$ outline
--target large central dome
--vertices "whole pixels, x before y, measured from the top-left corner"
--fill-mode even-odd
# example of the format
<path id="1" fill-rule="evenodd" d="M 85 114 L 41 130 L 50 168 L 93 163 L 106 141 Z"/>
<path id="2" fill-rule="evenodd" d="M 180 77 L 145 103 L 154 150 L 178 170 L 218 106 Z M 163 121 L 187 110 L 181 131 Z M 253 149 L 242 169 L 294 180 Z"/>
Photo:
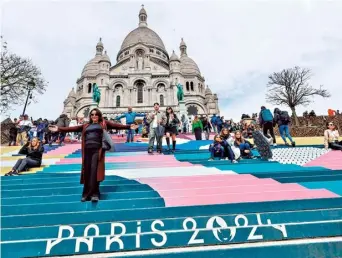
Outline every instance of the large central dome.
<path id="1" fill-rule="evenodd" d="M 129 33 L 124 40 L 121 46 L 121 47 L 120 51 L 139 43 L 143 43 L 147 45 L 154 46 L 159 48 L 162 50 L 166 51 L 165 48 L 164 44 L 161 39 L 156 32 L 155 32 L 147 27 L 138 27 Z"/>
<path id="2" fill-rule="evenodd" d="M 139 43 L 146 44 L 146 45 L 158 48 L 164 52 L 167 53 L 164 44 L 158 34 L 152 30 L 147 27 L 147 15 L 146 11 L 142 5 L 142 8 L 139 13 L 139 27 L 130 32 L 126 37 L 123 42 L 120 49 L 119 54 L 126 49 L 135 45 Z"/>

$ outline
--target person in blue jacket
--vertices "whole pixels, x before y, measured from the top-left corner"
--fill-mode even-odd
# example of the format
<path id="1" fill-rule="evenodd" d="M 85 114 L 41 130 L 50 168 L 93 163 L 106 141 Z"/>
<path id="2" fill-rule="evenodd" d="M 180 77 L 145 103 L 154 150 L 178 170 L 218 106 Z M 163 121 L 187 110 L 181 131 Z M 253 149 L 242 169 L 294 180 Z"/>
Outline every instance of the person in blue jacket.
<path id="1" fill-rule="evenodd" d="M 136 113 L 132 111 L 132 107 L 128 107 L 128 112 L 122 115 L 115 118 L 115 120 L 119 120 L 118 121 L 123 118 L 127 119 L 126 120 L 126 125 L 131 125 L 135 123 L 135 118 L 138 117 L 145 117 L 145 114 L 140 113 Z M 127 136 L 127 138 L 126 143 L 133 142 L 134 140 L 134 131 L 136 130 L 128 129 Z"/>
<path id="2" fill-rule="evenodd" d="M 273 123 L 273 119 L 274 119 L 272 114 L 271 111 L 264 106 L 262 106 L 259 115 L 259 122 L 260 126 L 263 130 L 263 132 L 264 136 L 270 139 L 270 136 L 268 135 L 268 131 L 271 136 L 273 140 L 273 146 L 276 146 L 276 140 L 273 128 L 274 124 Z"/>
<path id="3" fill-rule="evenodd" d="M 217 120 L 218 116 L 217 118 L 216 114 L 213 114 L 213 115 L 210 122 L 211 122 L 213 128 L 215 133 L 217 133 Z"/>

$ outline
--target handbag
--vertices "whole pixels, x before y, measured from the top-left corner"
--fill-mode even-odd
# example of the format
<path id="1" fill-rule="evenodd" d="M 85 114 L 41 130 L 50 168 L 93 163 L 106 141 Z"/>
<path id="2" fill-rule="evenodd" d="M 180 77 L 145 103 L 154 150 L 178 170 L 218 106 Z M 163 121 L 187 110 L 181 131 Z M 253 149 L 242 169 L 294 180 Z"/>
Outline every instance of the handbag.
<path id="1" fill-rule="evenodd" d="M 110 135 L 109 134 L 105 128 L 104 130 L 103 128 L 102 148 L 104 151 L 115 152 L 115 146 Z M 106 129 L 106 126 L 104 123 L 104 125 Z"/>

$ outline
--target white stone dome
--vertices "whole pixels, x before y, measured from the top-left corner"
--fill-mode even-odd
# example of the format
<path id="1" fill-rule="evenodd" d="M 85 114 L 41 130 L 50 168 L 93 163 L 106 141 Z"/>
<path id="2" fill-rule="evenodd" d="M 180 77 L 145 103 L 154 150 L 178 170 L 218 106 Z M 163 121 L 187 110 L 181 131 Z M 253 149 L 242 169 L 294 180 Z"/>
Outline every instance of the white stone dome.
<path id="1" fill-rule="evenodd" d="M 100 61 L 98 62 L 106 62 L 111 63 L 109 56 L 107 55 L 107 51 L 105 51 L 105 52 L 101 57 Z"/>
<path id="2" fill-rule="evenodd" d="M 184 74 L 200 74 L 200 71 L 198 66 L 194 61 L 194 60 L 189 57 L 185 55 L 182 55 L 180 59 L 181 72 Z"/>
<path id="3" fill-rule="evenodd" d="M 212 95 L 212 92 L 208 86 L 207 87 L 205 91 L 205 95 Z"/>
<path id="4" fill-rule="evenodd" d="M 99 61 L 101 61 L 102 57 L 102 55 L 96 55 L 94 58 L 87 62 L 87 63 L 84 67 L 82 71 L 82 76 L 87 76 L 94 77 L 98 74 L 99 70 Z"/>
<path id="5" fill-rule="evenodd" d="M 129 33 L 124 40 L 121 46 L 121 48 L 120 52 L 125 49 L 135 45 L 139 43 L 142 43 L 151 46 L 157 47 L 162 50 L 166 51 L 164 44 L 158 34 L 152 30 L 147 27 L 138 27 Z"/>

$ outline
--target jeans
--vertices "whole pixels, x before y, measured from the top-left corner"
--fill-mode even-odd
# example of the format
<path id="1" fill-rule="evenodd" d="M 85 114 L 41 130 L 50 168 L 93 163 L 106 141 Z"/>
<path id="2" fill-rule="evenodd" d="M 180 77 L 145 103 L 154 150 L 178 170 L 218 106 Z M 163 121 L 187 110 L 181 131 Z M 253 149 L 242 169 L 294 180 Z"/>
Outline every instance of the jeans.
<path id="1" fill-rule="evenodd" d="M 28 157 L 27 158 L 21 159 L 18 160 L 13 168 L 13 170 L 19 171 L 20 172 L 30 168 L 36 167 L 40 167 L 41 163 L 39 161 L 32 159 Z"/>
<path id="2" fill-rule="evenodd" d="M 289 132 L 289 126 L 287 125 L 280 125 L 279 128 L 279 132 L 281 137 L 286 144 L 286 136 L 290 141 L 292 144 L 293 140 Z"/>
<path id="3" fill-rule="evenodd" d="M 43 141 L 44 137 L 44 132 L 37 132 L 37 136 L 41 142 Z"/>
<path id="4" fill-rule="evenodd" d="M 252 155 L 250 145 L 247 143 L 240 143 L 239 148 L 240 148 L 241 156 L 246 157 L 251 157 Z M 248 153 L 244 152 L 247 150 L 250 152 Z"/>
<path id="5" fill-rule="evenodd" d="M 204 131 L 206 141 L 207 140 L 209 140 L 210 133 L 210 129 L 209 128 L 205 128 Z"/>
<path id="6" fill-rule="evenodd" d="M 17 134 L 17 138 L 16 140 L 19 145 L 25 145 L 28 141 L 28 136 L 26 131 L 22 132 Z"/>
<path id="7" fill-rule="evenodd" d="M 276 140 L 273 128 L 273 122 L 267 122 L 263 124 L 263 133 L 265 137 L 270 138 L 268 135 L 268 131 L 269 131 L 272 138 L 273 138 L 273 142 L 275 145 L 276 141 Z"/>
<path id="8" fill-rule="evenodd" d="M 196 141 L 197 140 L 202 140 L 202 129 L 200 128 L 195 128 L 194 131 Z"/>
<path id="9" fill-rule="evenodd" d="M 338 142 L 338 141 L 330 143 L 329 144 L 329 148 L 333 149 L 334 150 L 342 150 L 342 141 Z"/>
<path id="10" fill-rule="evenodd" d="M 149 150 L 153 150 L 155 138 L 157 142 L 157 151 L 161 151 L 162 149 L 162 142 L 163 136 L 157 136 L 156 130 L 158 129 L 156 128 L 151 128 L 149 134 L 149 147 L 148 145 Z"/>
<path id="11" fill-rule="evenodd" d="M 232 161 L 233 160 L 235 159 L 235 155 L 230 145 L 228 143 L 224 145 L 224 157 L 227 158 Z"/>
<path id="12" fill-rule="evenodd" d="M 65 136 L 67 134 L 60 132 L 56 132 L 58 133 L 54 133 L 51 138 L 50 144 L 51 144 L 57 140 L 59 136 L 60 143 L 59 141 L 59 144 L 62 144 L 64 142 Z"/>
<path id="13" fill-rule="evenodd" d="M 133 142 L 134 140 L 134 138 L 135 130 L 131 129 L 128 129 L 127 132 L 127 138 L 126 142 Z"/>
<path id="14" fill-rule="evenodd" d="M 217 131 L 218 129 L 217 133 L 220 134 L 223 127 L 222 123 L 221 125 L 217 125 Z"/>
<path id="15" fill-rule="evenodd" d="M 211 156 L 209 157 L 213 159 L 217 158 L 222 159 L 224 158 L 224 149 L 222 146 L 220 151 L 218 151 L 218 152 L 213 149 L 210 151 Z"/>

